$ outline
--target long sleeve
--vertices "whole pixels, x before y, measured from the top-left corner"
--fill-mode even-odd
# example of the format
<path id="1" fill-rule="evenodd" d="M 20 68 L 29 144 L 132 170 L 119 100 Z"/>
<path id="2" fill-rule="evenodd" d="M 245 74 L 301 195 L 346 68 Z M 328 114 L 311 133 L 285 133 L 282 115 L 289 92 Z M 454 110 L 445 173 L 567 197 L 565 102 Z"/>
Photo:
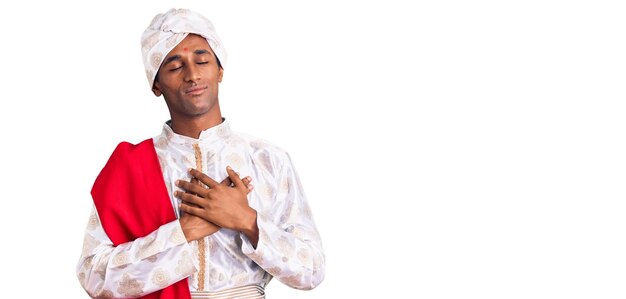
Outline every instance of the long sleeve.
<path id="1" fill-rule="evenodd" d="M 101 225 L 95 207 L 94 207 L 85 232 L 82 254 L 77 267 L 77 275 L 81 284 L 90 296 L 97 298 L 136 298 L 164 288 L 189 276 L 196 271 L 195 259 L 188 243 L 177 220 L 163 225 L 148 235 L 129 242 L 114 246 Z"/>
<path id="2" fill-rule="evenodd" d="M 276 181 L 273 203 L 270 209 L 257 210 L 257 223 L 259 230 L 259 239 L 255 249 L 244 234 L 240 234 L 242 241 L 242 252 L 266 271 L 285 284 L 295 289 L 312 289 L 321 283 L 324 277 L 325 260 L 321 240 L 299 179 L 288 153 L 283 153 L 281 165 Z"/>

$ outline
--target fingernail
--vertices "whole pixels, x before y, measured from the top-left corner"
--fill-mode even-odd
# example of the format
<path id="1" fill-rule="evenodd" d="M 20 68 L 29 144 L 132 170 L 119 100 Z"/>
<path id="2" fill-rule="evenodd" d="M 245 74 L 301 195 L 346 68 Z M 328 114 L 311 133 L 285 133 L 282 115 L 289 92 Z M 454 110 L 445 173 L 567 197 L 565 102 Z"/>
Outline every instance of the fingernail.
<path id="1" fill-rule="evenodd" d="M 189 168 L 188 171 L 188 172 L 192 172 L 193 168 Z"/>
<path id="2" fill-rule="evenodd" d="M 232 170 L 231 166 L 227 166 L 228 171 L 229 170 Z"/>
<path id="3" fill-rule="evenodd" d="M 176 180 L 175 183 L 176 186 L 179 186 L 180 184 L 180 180 Z"/>

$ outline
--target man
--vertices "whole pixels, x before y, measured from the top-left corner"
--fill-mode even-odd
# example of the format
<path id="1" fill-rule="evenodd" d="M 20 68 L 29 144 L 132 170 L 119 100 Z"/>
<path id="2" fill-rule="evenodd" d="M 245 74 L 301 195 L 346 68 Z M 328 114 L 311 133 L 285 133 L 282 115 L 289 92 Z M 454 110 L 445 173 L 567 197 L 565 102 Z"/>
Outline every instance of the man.
<path id="1" fill-rule="evenodd" d="M 165 123 L 161 134 L 138 144 L 120 143 L 96 180 L 91 193 L 94 201 L 94 208 L 86 230 L 82 255 L 77 268 L 79 281 L 91 297 L 98 298 L 244 298 L 264 298 L 264 288 L 273 277 L 295 289 L 312 289 L 322 281 L 324 276 L 324 256 L 320 239 L 295 169 L 285 151 L 262 140 L 232 131 L 220 112 L 218 92 L 226 61 L 226 52 L 210 21 L 195 12 L 183 9 L 173 10 L 157 15 L 142 36 L 142 53 L 147 76 L 155 96 L 163 95 L 172 119 Z M 243 180 L 235 170 L 246 176 Z"/>

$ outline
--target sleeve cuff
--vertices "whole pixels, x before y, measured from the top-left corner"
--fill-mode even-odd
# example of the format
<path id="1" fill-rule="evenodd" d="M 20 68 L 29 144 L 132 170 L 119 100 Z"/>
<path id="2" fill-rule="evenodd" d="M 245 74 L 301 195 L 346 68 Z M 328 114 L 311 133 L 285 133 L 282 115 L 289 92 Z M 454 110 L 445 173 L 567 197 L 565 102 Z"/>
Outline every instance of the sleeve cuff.
<path id="1" fill-rule="evenodd" d="M 188 244 L 179 221 L 177 220 L 176 220 L 169 223 L 162 226 L 162 227 L 166 227 L 170 230 L 170 234 L 168 240 L 171 246 L 179 246 L 184 244 Z"/>
<path id="2" fill-rule="evenodd" d="M 242 252 L 247 256 L 260 265 L 262 264 L 262 254 L 265 250 L 268 238 L 267 230 L 272 228 L 275 224 L 268 221 L 266 217 L 260 213 L 257 213 L 257 226 L 259 230 L 259 236 L 256 248 L 256 250 L 244 233 L 239 233 L 239 236 L 242 242 L 241 247 Z"/>
<path id="3" fill-rule="evenodd" d="M 175 220 L 165 225 L 170 226 L 172 230 L 169 241 L 172 246 L 180 246 L 182 249 L 182 260 L 178 263 L 181 265 L 188 265 L 192 267 L 182 267 L 180 268 L 183 275 L 187 276 L 198 271 L 199 267 L 199 261 L 197 256 L 197 252 L 193 248 L 187 241 L 179 221 Z M 188 271 L 184 271 L 185 268 Z"/>

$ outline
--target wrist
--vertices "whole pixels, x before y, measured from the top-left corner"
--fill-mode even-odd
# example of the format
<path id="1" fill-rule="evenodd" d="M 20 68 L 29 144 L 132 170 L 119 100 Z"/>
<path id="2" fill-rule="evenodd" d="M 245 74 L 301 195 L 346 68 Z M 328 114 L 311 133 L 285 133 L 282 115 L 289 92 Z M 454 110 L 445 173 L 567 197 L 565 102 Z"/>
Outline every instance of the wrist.
<path id="1" fill-rule="evenodd" d="M 185 237 L 187 242 L 194 240 L 193 231 L 192 229 L 186 228 L 183 225 L 182 227 L 182 222 L 181 225 L 182 231 Z"/>
<path id="2" fill-rule="evenodd" d="M 194 228 L 193 226 L 188 225 L 184 225 L 184 220 L 179 220 L 179 222 L 181 226 L 182 231 L 188 243 L 195 240 L 200 239 L 201 237 L 199 230 Z"/>
<path id="3" fill-rule="evenodd" d="M 248 216 L 246 217 L 245 224 L 242 228 L 241 231 L 248 239 L 255 248 L 258 242 L 259 235 L 259 231 L 257 223 L 257 211 L 251 208 L 250 207 L 250 212 Z"/>

